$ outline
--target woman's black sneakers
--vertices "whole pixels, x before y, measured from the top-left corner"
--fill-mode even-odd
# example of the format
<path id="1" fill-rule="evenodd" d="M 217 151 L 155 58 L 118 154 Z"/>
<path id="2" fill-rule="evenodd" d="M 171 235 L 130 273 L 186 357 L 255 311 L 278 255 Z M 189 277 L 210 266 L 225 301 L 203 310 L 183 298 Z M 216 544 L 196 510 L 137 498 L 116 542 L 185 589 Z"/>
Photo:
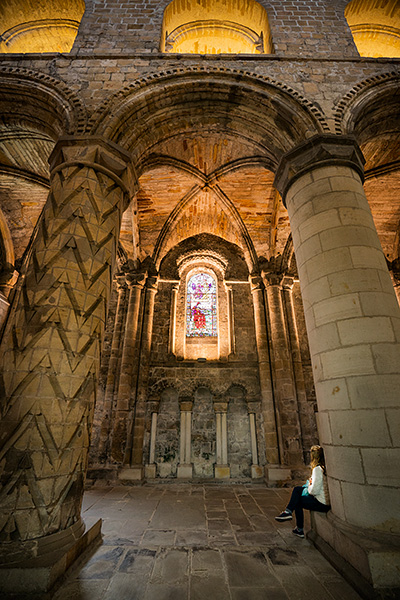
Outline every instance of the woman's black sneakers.
<path id="1" fill-rule="evenodd" d="M 292 513 L 288 512 L 290 511 L 285 510 L 279 515 L 275 517 L 275 520 L 280 521 L 292 520 Z"/>
<path id="2" fill-rule="evenodd" d="M 296 528 L 292 530 L 293 534 L 297 536 L 298 537 L 303 538 L 305 537 L 304 532 L 303 530 L 296 527 Z"/>

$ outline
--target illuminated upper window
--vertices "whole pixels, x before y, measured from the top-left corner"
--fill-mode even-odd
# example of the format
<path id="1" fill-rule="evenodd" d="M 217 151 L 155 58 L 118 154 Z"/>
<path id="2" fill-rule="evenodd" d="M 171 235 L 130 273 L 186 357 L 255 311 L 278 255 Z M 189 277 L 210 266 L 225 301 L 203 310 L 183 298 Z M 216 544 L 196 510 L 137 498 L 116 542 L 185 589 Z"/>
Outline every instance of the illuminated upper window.
<path id="1" fill-rule="evenodd" d="M 347 6 L 345 12 L 345 16 L 352 32 L 354 40 L 360 55 L 366 57 L 383 57 L 400 58 L 400 2 L 397 0 L 387 0 L 383 2 L 380 0 L 352 0 Z"/>
<path id="2" fill-rule="evenodd" d="M 204 272 L 200 272 L 192 276 L 188 281 L 186 299 L 186 337 L 191 338 L 197 338 L 202 337 L 215 338 L 218 336 L 217 317 L 217 298 L 216 281 L 212 276 Z"/>
<path id="3" fill-rule="evenodd" d="M 229 4 L 224 0 L 204 0 L 200 2 L 196 0 L 173 0 L 167 7 L 164 13 L 161 50 L 166 52 L 179 53 L 215 54 L 222 53 L 272 53 L 271 38 L 267 14 L 264 8 L 254 0 L 230 0 Z"/>
<path id="4" fill-rule="evenodd" d="M 1 0 L 0 5 L 0 53 L 33 53 L 56 52 L 70 52 L 77 34 L 80 22 L 85 10 L 85 0 L 44 0 L 40 2 L 36 0 Z"/>

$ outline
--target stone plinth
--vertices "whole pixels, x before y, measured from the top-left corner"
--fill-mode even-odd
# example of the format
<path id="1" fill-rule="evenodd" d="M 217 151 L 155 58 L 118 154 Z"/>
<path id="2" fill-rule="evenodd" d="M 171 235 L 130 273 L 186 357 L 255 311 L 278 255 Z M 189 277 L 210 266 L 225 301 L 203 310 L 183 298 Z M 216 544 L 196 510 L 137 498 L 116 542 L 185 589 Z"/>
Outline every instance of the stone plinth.
<path id="1" fill-rule="evenodd" d="M 359 528 L 350 526 L 339 519 L 331 512 L 324 514 L 311 512 L 312 529 L 307 536 L 320 551 L 355 588 L 361 596 L 370 599 L 400 597 L 400 540 L 391 534 L 384 534 L 371 530 L 365 530 L 361 532 Z"/>
<path id="2" fill-rule="evenodd" d="M 230 469 L 229 465 L 215 465 L 215 467 L 214 474 L 216 479 L 229 479 L 230 477 Z"/>
<path id="3" fill-rule="evenodd" d="M 133 466 L 126 467 L 121 469 L 118 475 L 119 480 L 134 481 L 142 481 L 144 473 L 144 469 L 142 465 L 131 465 Z"/>
<path id="4" fill-rule="evenodd" d="M 100 519 L 85 530 L 85 525 L 81 520 L 66 530 L 35 540 L 30 540 L 23 556 L 24 550 L 19 543 L 15 554 L 13 550 L 15 543 L 3 543 L 1 554 L 0 581 L 0 592 L 4 594 L 21 595 L 31 598 L 43 598 L 43 594 L 49 591 L 84 551 L 92 544 L 101 539 L 101 528 L 102 520 Z"/>
<path id="5" fill-rule="evenodd" d="M 251 475 L 252 479 L 258 479 L 262 478 L 264 474 L 264 470 L 262 466 L 254 464 L 252 465 L 251 466 Z"/>
<path id="6" fill-rule="evenodd" d="M 192 478 L 193 469 L 193 465 L 191 464 L 179 464 L 177 468 L 177 478 L 180 479 L 187 479 Z"/>
<path id="7" fill-rule="evenodd" d="M 156 464 L 149 464 L 145 466 L 145 478 L 148 479 L 154 479 L 156 476 Z"/>
<path id="8" fill-rule="evenodd" d="M 268 485 L 273 486 L 278 486 L 280 487 L 284 485 L 288 484 L 292 482 L 292 473 L 290 468 L 280 467 L 273 467 L 265 466 L 265 479 Z"/>

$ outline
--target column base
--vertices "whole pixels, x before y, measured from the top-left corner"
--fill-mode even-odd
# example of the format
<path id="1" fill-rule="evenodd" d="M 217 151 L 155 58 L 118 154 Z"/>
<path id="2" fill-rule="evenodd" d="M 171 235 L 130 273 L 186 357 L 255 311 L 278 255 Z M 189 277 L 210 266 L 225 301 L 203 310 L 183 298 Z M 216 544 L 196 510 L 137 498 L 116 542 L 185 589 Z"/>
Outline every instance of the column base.
<path id="1" fill-rule="evenodd" d="M 44 600 L 46 592 L 49 592 L 75 561 L 90 545 L 101 539 L 101 528 L 102 520 L 100 519 L 85 530 L 85 525 L 82 520 L 65 530 L 51 535 L 21 543 L 11 542 L 3 542 L 0 557 L 0 591 L 2 596 L 6 594 L 13 597 L 22 594 L 26 597 Z"/>
<path id="2" fill-rule="evenodd" d="M 148 464 L 146 465 L 145 466 L 145 478 L 148 479 L 155 479 L 156 477 L 156 464 Z"/>
<path id="3" fill-rule="evenodd" d="M 264 474 L 264 470 L 262 466 L 258 465 L 251 465 L 251 478 L 254 479 L 258 479 L 262 478 Z"/>
<path id="4" fill-rule="evenodd" d="M 191 464 L 179 464 L 177 468 L 177 478 L 187 479 L 191 479 L 192 477 L 193 469 L 193 465 Z"/>
<path id="5" fill-rule="evenodd" d="M 230 477 L 230 469 L 229 465 L 217 465 L 217 463 L 214 467 L 214 475 L 215 479 L 229 479 Z"/>
<path id="6" fill-rule="evenodd" d="M 133 465 L 131 466 L 123 467 L 118 474 L 118 478 L 123 481 L 142 481 L 144 477 L 144 470 L 143 465 Z"/>
<path id="7" fill-rule="evenodd" d="M 312 529 L 307 536 L 331 564 L 346 578 L 362 597 L 372 600 L 400 597 L 400 584 L 399 580 L 400 564 L 400 543 L 394 536 L 371 530 L 365 530 L 345 523 L 330 512 L 326 514 L 311 512 L 311 519 Z"/>
<path id="8" fill-rule="evenodd" d="M 292 472 L 291 468 L 287 467 L 275 466 L 270 466 L 266 465 L 264 473 L 265 473 L 265 479 L 268 485 L 273 486 L 280 487 L 292 484 Z"/>

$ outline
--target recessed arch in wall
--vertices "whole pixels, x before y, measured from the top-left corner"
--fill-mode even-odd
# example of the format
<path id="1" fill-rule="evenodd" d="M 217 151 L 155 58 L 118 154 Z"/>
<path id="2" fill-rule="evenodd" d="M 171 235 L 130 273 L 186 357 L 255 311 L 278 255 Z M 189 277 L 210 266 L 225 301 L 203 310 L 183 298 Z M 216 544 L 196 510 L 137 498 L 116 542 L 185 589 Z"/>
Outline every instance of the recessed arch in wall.
<path id="1" fill-rule="evenodd" d="M 398 0 L 389 0 L 382 2 L 382 0 L 351 0 L 345 10 L 345 16 L 350 27 L 357 48 L 361 56 L 368 57 L 400 57 L 400 5 Z"/>
<path id="2" fill-rule="evenodd" d="M 85 10 L 85 0 L 50 0 L 39 2 L 35 0 L 3 0 L 0 6 L 0 53 L 34 53 L 57 52 L 70 52 L 77 34 L 80 22 Z"/>
<path id="3" fill-rule="evenodd" d="M 175 53 L 215 54 L 222 53 L 246 54 L 272 53 L 272 45 L 270 29 L 266 10 L 256 0 L 230 0 L 228 5 L 226 0 L 204 0 L 200 3 L 196 0 L 172 0 L 165 10 L 163 21 L 161 41 L 161 51 Z"/>

